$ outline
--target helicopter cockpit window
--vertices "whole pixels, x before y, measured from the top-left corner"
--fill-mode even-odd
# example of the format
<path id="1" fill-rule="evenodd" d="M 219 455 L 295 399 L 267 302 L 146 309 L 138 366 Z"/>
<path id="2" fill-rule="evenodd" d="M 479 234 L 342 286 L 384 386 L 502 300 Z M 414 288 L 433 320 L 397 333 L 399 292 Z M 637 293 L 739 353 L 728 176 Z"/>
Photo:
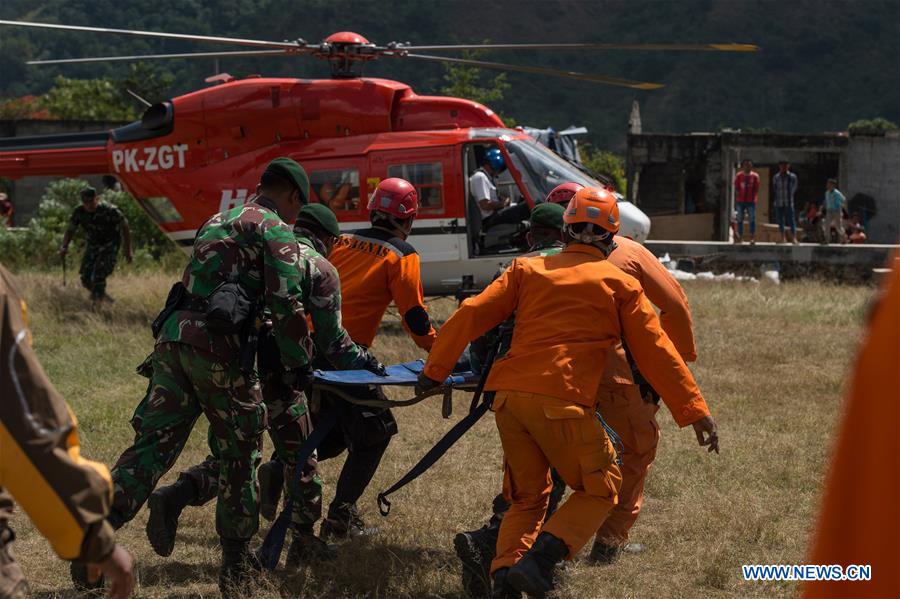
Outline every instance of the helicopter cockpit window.
<path id="1" fill-rule="evenodd" d="M 443 198 L 442 194 L 443 172 L 441 163 L 423 163 L 419 164 L 396 165 L 388 166 L 387 177 L 397 177 L 405 179 L 414 185 L 418 194 L 421 212 L 426 214 L 443 212 Z"/>
<path id="2" fill-rule="evenodd" d="M 522 175 L 523 181 L 532 197 L 538 202 L 542 201 L 553 188 L 562 183 L 569 182 L 576 182 L 586 186 L 598 186 L 600 183 L 544 146 L 532 140 L 510 140 L 505 145 L 515 165 Z"/>
<path id="3" fill-rule="evenodd" d="M 335 212 L 358 211 L 360 204 L 359 172 L 355 169 L 334 169 L 328 170 L 314 171 L 310 173 L 310 186 L 314 196 L 319 202 L 328 206 Z"/>

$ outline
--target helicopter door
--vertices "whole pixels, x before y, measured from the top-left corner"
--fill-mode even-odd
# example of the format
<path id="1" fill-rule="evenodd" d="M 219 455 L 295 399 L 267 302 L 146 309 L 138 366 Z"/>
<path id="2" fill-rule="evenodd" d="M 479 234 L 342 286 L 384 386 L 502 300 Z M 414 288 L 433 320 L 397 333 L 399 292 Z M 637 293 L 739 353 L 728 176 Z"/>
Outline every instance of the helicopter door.
<path id="1" fill-rule="evenodd" d="M 470 257 L 483 256 L 493 256 L 520 253 L 527 250 L 524 221 L 528 219 L 530 210 L 526 195 L 521 191 L 509 168 L 493 179 L 499 199 L 509 198 L 510 206 L 502 210 L 502 218 L 492 217 L 493 223 L 485 223 L 486 216 L 478 206 L 478 199 L 470 185 L 471 178 L 483 163 L 485 152 L 492 148 L 497 148 L 496 143 L 484 142 L 464 145 L 463 157 L 467 221 L 467 244 Z"/>

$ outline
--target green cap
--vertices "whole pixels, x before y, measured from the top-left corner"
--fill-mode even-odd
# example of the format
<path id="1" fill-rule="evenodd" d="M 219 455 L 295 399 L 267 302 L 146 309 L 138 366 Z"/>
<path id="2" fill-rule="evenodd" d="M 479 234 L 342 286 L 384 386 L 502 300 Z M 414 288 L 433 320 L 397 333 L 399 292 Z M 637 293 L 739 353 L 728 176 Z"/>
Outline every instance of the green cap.
<path id="1" fill-rule="evenodd" d="M 563 229 L 563 215 L 566 209 L 559 204 L 549 202 L 545 202 L 535 206 L 530 215 L 530 222 L 532 226 L 539 226 L 558 229 Z"/>
<path id="2" fill-rule="evenodd" d="M 302 202 L 306 204 L 309 200 L 309 179 L 303 167 L 295 161 L 286 157 L 279 157 L 272 160 L 266 167 L 265 172 L 269 172 L 279 176 L 292 183 L 300 192 L 302 196 Z"/>
<path id="3" fill-rule="evenodd" d="M 82 201 L 87 201 L 91 200 L 96 197 L 97 193 L 95 188 L 89 186 L 81 190 L 80 194 Z"/>
<path id="4" fill-rule="evenodd" d="M 298 226 L 307 223 L 317 226 L 335 237 L 339 236 L 341 232 L 339 226 L 335 213 L 329 208 L 323 204 L 315 203 L 303 206 L 300 211 L 297 220 Z"/>

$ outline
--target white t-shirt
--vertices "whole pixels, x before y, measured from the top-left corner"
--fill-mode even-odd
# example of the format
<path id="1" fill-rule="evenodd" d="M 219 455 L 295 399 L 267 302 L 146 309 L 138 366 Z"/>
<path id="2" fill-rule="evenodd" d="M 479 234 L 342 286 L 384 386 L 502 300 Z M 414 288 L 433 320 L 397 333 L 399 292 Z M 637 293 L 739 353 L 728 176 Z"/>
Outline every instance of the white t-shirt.
<path id="1" fill-rule="evenodd" d="M 472 174 L 469 179 L 469 188 L 471 196 L 477 201 L 488 199 L 495 203 L 498 199 L 498 194 L 497 189 L 489 177 L 484 171 L 479 169 Z M 486 210 L 479 205 L 479 208 L 483 219 L 495 214 L 493 210 Z"/>

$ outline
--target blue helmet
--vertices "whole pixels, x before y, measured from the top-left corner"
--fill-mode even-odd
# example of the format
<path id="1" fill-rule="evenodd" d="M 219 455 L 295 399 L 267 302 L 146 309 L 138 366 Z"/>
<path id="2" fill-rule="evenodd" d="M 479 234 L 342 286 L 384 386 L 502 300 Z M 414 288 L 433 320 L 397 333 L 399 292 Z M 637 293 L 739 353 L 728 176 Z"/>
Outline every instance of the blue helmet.
<path id="1" fill-rule="evenodd" d="M 485 159 L 494 171 L 501 172 L 506 169 L 506 166 L 504 158 L 500 150 L 496 148 L 492 148 L 485 153 Z"/>

